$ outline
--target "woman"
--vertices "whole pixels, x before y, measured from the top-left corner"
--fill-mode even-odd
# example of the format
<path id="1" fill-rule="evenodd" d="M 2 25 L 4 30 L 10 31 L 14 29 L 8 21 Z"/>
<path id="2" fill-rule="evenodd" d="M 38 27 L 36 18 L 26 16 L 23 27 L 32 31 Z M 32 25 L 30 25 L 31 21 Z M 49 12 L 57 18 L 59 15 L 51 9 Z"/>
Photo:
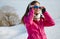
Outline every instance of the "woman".
<path id="1" fill-rule="evenodd" d="M 26 27 L 28 34 L 28 38 L 26 39 L 47 39 L 46 36 L 44 29 L 44 27 L 47 27 L 55 25 L 55 23 L 53 19 L 51 17 L 46 10 L 46 8 L 39 5 L 41 4 L 37 1 L 32 1 L 28 6 L 25 14 L 22 18 L 22 22 L 26 25 Z"/>

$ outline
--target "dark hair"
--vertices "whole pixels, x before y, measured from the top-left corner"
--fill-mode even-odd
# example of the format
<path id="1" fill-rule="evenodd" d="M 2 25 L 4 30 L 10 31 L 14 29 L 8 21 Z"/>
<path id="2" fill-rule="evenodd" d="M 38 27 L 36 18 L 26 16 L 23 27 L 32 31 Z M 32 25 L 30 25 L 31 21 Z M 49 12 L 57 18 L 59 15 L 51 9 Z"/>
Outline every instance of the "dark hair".
<path id="1" fill-rule="evenodd" d="M 37 3 L 41 4 L 37 1 L 33 1 L 29 4 L 28 5 L 26 11 L 24 15 L 21 20 L 21 23 L 24 23 L 23 18 L 24 20 L 24 16 L 27 16 L 29 11 L 29 6 L 31 5 L 35 5 L 33 4 Z"/>

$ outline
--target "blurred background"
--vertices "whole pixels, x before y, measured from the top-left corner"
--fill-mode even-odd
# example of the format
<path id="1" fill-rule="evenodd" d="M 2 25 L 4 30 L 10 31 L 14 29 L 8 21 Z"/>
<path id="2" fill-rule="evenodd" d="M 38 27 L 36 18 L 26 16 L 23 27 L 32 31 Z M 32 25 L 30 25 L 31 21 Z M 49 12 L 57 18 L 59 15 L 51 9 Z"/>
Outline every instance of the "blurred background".
<path id="1" fill-rule="evenodd" d="M 45 6 L 47 10 L 49 13 L 50 15 L 51 13 L 51 15 L 55 21 L 56 25 L 55 23 L 55 26 L 51 27 L 45 27 L 45 31 L 48 39 L 60 39 L 60 0 L 38 0 L 41 4 L 41 6 Z M 16 12 L 20 18 L 21 19 L 24 14 L 26 10 L 27 5 L 32 1 L 34 0 L 0 0 L 0 10 L 2 10 L 6 12 L 6 11 L 9 12 L 9 10 L 8 8 L 13 8 L 13 10 L 10 10 L 10 12 Z M 10 27 L 0 27 L 0 39 L 27 39 L 28 34 L 27 33 L 25 26 L 23 24 L 19 24 L 21 25 L 18 25 Z M 1 12 L 0 11 L 0 13 L 1 13 Z"/>

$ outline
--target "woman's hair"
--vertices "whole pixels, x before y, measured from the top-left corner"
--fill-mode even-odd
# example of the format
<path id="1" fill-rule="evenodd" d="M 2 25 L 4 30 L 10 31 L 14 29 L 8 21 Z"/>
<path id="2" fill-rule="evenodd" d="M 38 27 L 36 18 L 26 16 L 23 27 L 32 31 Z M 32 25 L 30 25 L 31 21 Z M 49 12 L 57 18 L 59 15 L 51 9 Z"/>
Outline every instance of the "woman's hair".
<path id="1" fill-rule="evenodd" d="M 37 3 L 41 4 L 37 1 L 33 1 L 29 4 L 28 5 L 26 11 L 24 15 L 21 20 L 21 23 L 24 23 L 23 18 L 24 20 L 24 16 L 27 16 L 29 11 L 29 6 L 31 5 L 35 5 L 33 4 Z"/>

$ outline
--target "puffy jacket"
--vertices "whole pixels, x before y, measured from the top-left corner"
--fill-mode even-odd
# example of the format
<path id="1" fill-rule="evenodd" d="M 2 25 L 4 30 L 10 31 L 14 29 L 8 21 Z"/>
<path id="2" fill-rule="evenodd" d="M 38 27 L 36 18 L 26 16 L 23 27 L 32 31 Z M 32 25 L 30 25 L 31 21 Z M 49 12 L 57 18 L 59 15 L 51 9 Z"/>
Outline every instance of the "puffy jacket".
<path id="1" fill-rule="evenodd" d="M 34 16 L 34 10 L 31 9 L 28 13 L 30 13 L 26 16 L 24 16 L 24 23 L 25 23 L 28 34 L 28 38 L 26 39 L 47 39 L 44 29 L 44 27 L 48 27 L 56 25 L 55 24 L 55 22 L 54 21 L 48 13 L 47 11 L 43 13 L 44 17 L 45 18 L 40 18 L 40 20 L 39 21 L 33 20 Z"/>

